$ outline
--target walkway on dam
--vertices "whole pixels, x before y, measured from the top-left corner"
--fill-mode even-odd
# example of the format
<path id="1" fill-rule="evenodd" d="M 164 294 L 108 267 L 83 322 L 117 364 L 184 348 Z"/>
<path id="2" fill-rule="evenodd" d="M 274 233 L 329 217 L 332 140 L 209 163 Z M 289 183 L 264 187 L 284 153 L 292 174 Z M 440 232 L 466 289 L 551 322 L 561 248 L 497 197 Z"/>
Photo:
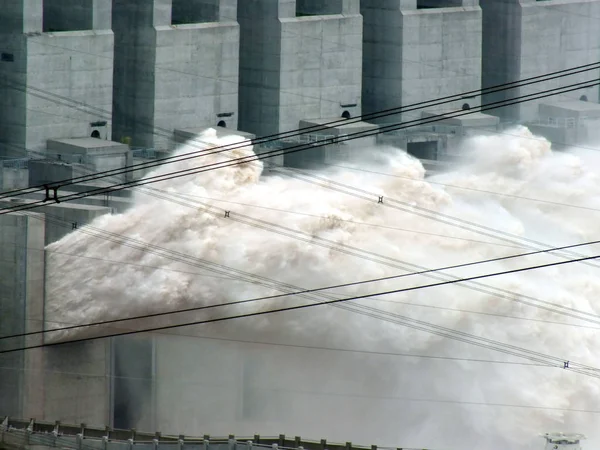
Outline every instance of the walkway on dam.
<path id="1" fill-rule="evenodd" d="M 103 428 L 88 427 L 84 424 L 78 425 L 66 425 L 55 423 L 16 419 L 5 417 L 0 425 L 0 450 L 65 450 L 69 449 L 78 450 L 262 450 L 267 448 L 271 450 L 378 450 L 377 446 L 356 446 L 349 442 L 344 444 L 330 443 L 325 440 L 316 441 L 304 440 L 299 437 L 289 438 L 283 435 L 276 437 L 264 437 L 257 435 L 250 437 L 236 437 L 232 435 L 225 437 L 212 437 L 208 435 L 201 437 L 172 436 L 138 432 L 134 430 L 118 430 L 107 427 Z M 399 448 L 379 447 L 382 450 L 404 450 Z"/>

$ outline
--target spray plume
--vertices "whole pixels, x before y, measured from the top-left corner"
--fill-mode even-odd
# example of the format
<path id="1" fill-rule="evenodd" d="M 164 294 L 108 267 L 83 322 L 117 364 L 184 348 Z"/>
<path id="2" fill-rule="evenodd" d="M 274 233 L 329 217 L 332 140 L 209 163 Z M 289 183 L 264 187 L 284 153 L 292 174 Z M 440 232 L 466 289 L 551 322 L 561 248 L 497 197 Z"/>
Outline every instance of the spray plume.
<path id="1" fill-rule="evenodd" d="M 551 368 L 506 363 L 514 358 L 333 307 L 320 307 L 301 311 L 180 329 L 177 336 L 156 336 L 156 420 L 162 430 L 177 433 L 291 434 L 359 443 L 424 448 L 537 448 L 543 444 L 536 434 L 557 429 L 586 433 L 589 445 L 600 443 L 599 414 L 574 410 L 600 410 L 600 379 Z M 431 268 L 526 252 L 502 241 L 298 180 L 279 176 L 262 176 L 263 164 L 254 162 L 157 183 L 154 187 L 178 196 L 179 204 L 137 193 L 134 206 L 123 214 L 102 216 L 92 226 L 137 239 L 169 250 L 306 289 L 403 273 L 398 268 L 279 234 L 232 220 L 237 212 L 290 228 L 305 236 L 317 236 L 377 254 Z M 532 135 L 526 128 L 517 128 L 508 135 L 480 136 L 469 140 L 455 169 L 426 179 L 422 163 L 399 150 L 382 147 L 363 151 L 364 157 L 344 164 L 362 170 L 330 168 L 320 174 L 339 182 L 523 237 L 558 246 L 599 239 L 596 222 L 599 212 L 558 205 L 562 203 L 600 209 L 599 158 L 591 151 L 552 152 L 549 142 Z M 49 247 L 46 316 L 49 327 L 119 318 L 281 293 L 276 289 L 235 279 L 75 231 Z M 456 285 L 360 301 L 385 310 L 600 368 L 599 326 Z M 486 280 L 486 284 L 592 313 L 599 314 L 600 267 L 574 264 Z M 130 327 L 182 322 L 309 302 L 305 299 L 287 298 L 136 323 Z M 451 271 L 452 275 L 467 276 L 560 260 L 548 254 Z M 339 289 L 327 294 L 352 295 L 423 284 L 433 281 L 421 276 Z M 505 363 L 481 363 L 267 345 L 263 342 L 381 352 L 491 359 Z M 160 168 L 148 176 L 253 154 L 250 147 Z M 209 148 L 241 141 L 237 137 L 218 138 L 211 129 L 197 141 Z M 99 329 L 84 329 L 55 336 L 58 340 L 95 334 Z M 231 210 L 230 218 L 199 205 L 199 201 Z M 113 261 L 73 258 L 51 250 L 64 251 Z M 588 255 L 599 253 L 598 245 L 577 250 Z M 525 200 L 516 196 L 550 200 L 554 203 Z M 242 344 L 235 339 L 264 343 Z M 184 146 L 179 153 L 192 151 Z"/>

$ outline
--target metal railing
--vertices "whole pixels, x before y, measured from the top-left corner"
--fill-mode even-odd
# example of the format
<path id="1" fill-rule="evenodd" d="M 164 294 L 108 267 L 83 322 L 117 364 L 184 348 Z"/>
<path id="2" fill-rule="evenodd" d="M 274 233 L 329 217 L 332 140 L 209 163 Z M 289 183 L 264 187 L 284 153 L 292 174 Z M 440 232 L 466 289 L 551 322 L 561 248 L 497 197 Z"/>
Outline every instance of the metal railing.
<path id="1" fill-rule="evenodd" d="M 285 137 L 275 140 L 258 144 L 260 148 L 278 149 L 288 146 L 286 145 L 303 144 L 335 144 L 342 145 L 346 142 L 342 140 L 347 136 L 346 134 L 336 135 L 314 134 L 303 134 L 295 136 Z"/>
<path id="2" fill-rule="evenodd" d="M 102 428 L 89 427 L 84 424 L 78 425 L 64 425 L 60 423 L 38 422 L 33 419 L 27 420 L 13 419 L 6 417 L 0 425 L 0 444 L 10 448 L 24 449 L 32 445 L 40 445 L 51 448 L 82 450 L 135 450 L 161 450 L 251 450 L 268 448 L 272 450 L 345 450 L 412 450 L 392 447 L 356 446 L 350 442 L 342 443 L 330 443 L 323 439 L 319 441 L 305 440 L 298 436 L 291 438 L 284 435 L 274 436 L 266 436 L 238 437 L 231 435 L 224 437 L 205 435 L 201 437 L 193 437 L 145 433 L 141 433 L 134 430 L 119 430 L 108 427 Z"/>
<path id="3" fill-rule="evenodd" d="M 132 155 L 134 158 L 147 159 L 156 159 L 158 158 L 158 154 L 155 148 L 138 148 L 132 147 L 131 150 Z"/>
<path id="4" fill-rule="evenodd" d="M 21 158 L 17 159 L 8 159 L 0 160 L 0 167 L 11 169 L 27 169 L 29 164 L 30 158 Z"/>

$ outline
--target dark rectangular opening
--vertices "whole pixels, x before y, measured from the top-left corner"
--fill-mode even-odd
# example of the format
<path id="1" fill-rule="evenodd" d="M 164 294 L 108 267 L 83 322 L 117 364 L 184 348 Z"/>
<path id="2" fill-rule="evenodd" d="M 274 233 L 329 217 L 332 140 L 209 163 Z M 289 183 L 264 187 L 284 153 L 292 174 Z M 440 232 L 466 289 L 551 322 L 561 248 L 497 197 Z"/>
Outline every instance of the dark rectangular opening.
<path id="1" fill-rule="evenodd" d="M 457 7 L 461 7 L 464 1 L 460 0 L 417 0 L 417 9 L 425 9 L 440 8 Z"/>
<path id="2" fill-rule="evenodd" d="M 10 53 L 3 53 L 5 52 L 1 53 L 1 61 L 6 62 L 14 62 L 14 54 Z"/>
<path id="3" fill-rule="evenodd" d="M 113 427 L 121 429 L 129 429 L 138 427 L 152 405 L 153 385 L 153 343 L 151 338 L 126 336 L 115 338 L 113 347 L 114 351 L 113 384 Z"/>
<path id="4" fill-rule="evenodd" d="M 219 6 L 220 0 L 172 0 L 172 12 L 171 21 L 173 25 L 198 23 L 215 22 L 219 22 Z"/>
<path id="5" fill-rule="evenodd" d="M 430 160 L 437 160 L 437 155 L 438 141 L 427 141 L 425 142 L 415 142 L 407 144 L 407 153 L 419 159 Z"/>
<path id="6" fill-rule="evenodd" d="M 55 32 L 85 30 L 89 30 L 93 29 L 93 0 L 43 0 L 43 32 Z"/>
<path id="7" fill-rule="evenodd" d="M 300 17 L 322 15 L 342 14 L 343 8 L 343 0 L 296 0 L 296 16 Z"/>

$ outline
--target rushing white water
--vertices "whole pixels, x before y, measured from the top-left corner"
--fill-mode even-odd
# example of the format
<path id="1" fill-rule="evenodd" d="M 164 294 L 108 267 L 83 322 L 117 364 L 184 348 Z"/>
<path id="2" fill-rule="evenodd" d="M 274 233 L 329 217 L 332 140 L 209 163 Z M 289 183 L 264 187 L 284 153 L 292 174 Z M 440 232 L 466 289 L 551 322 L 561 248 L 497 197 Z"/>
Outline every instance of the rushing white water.
<path id="1" fill-rule="evenodd" d="M 137 192 L 135 206 L 123 214 L 100 217 L 87 232 L 102 230 L 152 244 L 154 251 L 141 251 L 79 230 L 49 246 L 46 315 L 52 326 L 99 321 L 275 294 L 281 291 L 213 272 L 156 254 L 164 249 L 192 258 L 232 268 L 306 289 L 406 273 L 404 262 L 432 268 L 527 252 L 534 245 L 520 237 L 558 246 L 600 239 L 596 223 L 600 215 L 600 157 L 590 149 L 553 153 L 548 142 L 519 127 L 506 134 L 473 138 L 466 145 L 463 161 L 452 171 L 425 179 L 422 164 L 402 151 L 365 149 L 362 160 L 318 173 L 341 184 L 331 185 L 354 195 L 286 176 L 261 177 L 262 163 L 243 164 L 158 183 L 152 196 Z M 600 379 L 568 370 L 517 364 L 448 360 L 263 345 L 162 336 L 157 355 L 159 392 L 157 405 L 160 429 L 172 433 L 282 433 L 363 443 L 426 448 L 542 448 L 538 433 L 556 430 L 572 430 L 589 435 L 588 447 L 600 444 Z M 576 263 L 480 280 L 483 284 L 589 313 L 587 321 L 516 302 L 509 298 L 453 285 L 360 300 L 363 304 L 485 338 L 555 357 L 557 367 L 565 360 L 600 368 L 600 355 L 595 351 L 600 341 L 600 265 Z M 535 362 L 328 306 L 186 328 L 182 334 L 318 347 L 526 363 Z M 311 301 L 289 297 L 126 325 L 131 328 L 233 315 Z M 544 254 L 448 271 L 462 277 L 564 260 L 559 256 Z M 326 292 L 350 296 L 435 282 L 423 275 L 349 287 Z M 252 154 L 252 148 L 248 147 L 162 167 L 149 176 Z M 226 398 L 237 389 L 254 391 L 253 400 L 244 400 L 261 414 L 238 415 L 226 411 L 238 402 Z M 225 365 L 247 360 L 257 358 L 253 377 L 254 388 L 247 388 Z M 465 222 L 452 225 L 417 214 L 429 211 L 489 227 L 482 235 L 468 230 Z M 218 139 L 210 132 L 203 136 L 204 147 L 236 142 L 236 138 Z M 96 328 L 65 332 L 60 339 L 100 333 Z M 600 245 L 572 250 L 583 255 L 600 254 Z M 198 150 L 186 145 L 178 153 Z M 413 210 L 393 200 L 414 204 Z M 253 227 L 251 218 L 265 221 Z"/>

